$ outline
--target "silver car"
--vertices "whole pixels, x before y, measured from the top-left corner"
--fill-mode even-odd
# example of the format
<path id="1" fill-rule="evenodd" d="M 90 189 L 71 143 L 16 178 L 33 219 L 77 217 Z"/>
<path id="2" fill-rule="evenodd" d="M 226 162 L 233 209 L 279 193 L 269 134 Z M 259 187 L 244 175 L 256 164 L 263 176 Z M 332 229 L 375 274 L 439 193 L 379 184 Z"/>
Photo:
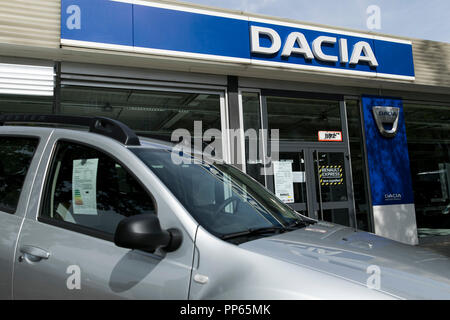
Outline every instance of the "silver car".
<path id="1" fill-rule="evenodd" d="M 176 151 L 167 143 L 138 137 L 122 123 L 104 118 L 92 118 L 30 115 L 0 115 L 0 128 L 0 299 L 348 299 L 450 299 L 450 260 L 433 252 L 399 243 L 373 234 L 330 223 L 315 221 L 294 211 L 250 177 L 229 165 L 206 160 Z M 64 129 L 52 124 L 88 126 L 88 130 Z M 30 126 L 34 122 L 53 125 Z"/>

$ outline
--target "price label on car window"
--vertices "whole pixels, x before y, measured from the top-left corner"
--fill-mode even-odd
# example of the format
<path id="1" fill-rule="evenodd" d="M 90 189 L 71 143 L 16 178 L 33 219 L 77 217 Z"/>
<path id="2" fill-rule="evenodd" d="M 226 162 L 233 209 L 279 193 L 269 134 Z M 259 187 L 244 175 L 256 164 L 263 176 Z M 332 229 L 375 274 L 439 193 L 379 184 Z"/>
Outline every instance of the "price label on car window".
<path id="1" fill-rule="evenodd" d="M 328 141 L 341 142 L 342 140 L 342 132 L 340 131 L 319 131 L 318 134 L 318 140 L 321 141 Z"/>
<path id="2" fill-rule="evenodd" d="M 97 179 L 98 159 L 83 159 L 81 160 L 73 160 L 72 187 L 72 198 L 73 212 L 74 214 L 97 215 L 97 200 L 96 202 Z"/>

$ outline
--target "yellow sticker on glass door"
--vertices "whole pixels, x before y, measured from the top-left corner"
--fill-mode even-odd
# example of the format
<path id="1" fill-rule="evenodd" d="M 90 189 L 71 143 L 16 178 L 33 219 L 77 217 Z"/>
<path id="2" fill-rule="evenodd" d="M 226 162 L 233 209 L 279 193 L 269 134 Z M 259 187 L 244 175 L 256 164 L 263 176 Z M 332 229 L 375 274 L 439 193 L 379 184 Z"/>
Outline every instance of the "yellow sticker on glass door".
<path id="1" fill-rule="evenodd" d="M 319 172 L 320 182 L 322 186 L 328 186 L 339 185 L 343 184 L 344 179 L 343 176 L 343 169 L 341 165 L 328 165 L 324 166 L 319 166 Z"/>

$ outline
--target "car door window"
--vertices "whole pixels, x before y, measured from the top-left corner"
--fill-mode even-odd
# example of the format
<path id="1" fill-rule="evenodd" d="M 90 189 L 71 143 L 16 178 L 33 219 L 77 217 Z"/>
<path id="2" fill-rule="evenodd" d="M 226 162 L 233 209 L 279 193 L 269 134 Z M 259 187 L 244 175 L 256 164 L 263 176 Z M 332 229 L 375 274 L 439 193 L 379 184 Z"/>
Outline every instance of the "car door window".
<path id="1" fill-rule="evenodd" d="M 0 211 L 6 212 L 12 214 L 16 211 L 23 185 L 34 154 L 38 144 L 38 138 L 18 137 L 0 137 Z"/>
<path id="2" fill-rule="evenodd" d="M 82 227 L 76 231 L 88 230 L 97 232 L 105 238 L 111 239 L 119 222 L 126 217 L 138 214 L 155 214 L 155 207 L 153 199 L 133 176 L 118 162 L 110 156 L 96 149 L 84 145 L 63 141 L 58 143 L 51 167 L 51 172 L 47 180 L 44 205 L 40 215 L 41 220 L 70 228 L 75 226 Z"/>

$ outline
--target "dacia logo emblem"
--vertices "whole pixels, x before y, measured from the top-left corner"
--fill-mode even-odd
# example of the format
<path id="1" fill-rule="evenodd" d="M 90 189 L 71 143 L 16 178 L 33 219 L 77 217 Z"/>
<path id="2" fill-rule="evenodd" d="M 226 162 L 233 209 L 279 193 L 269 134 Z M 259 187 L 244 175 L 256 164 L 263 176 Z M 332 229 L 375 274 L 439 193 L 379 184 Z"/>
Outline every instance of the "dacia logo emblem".
<path id="1" fill-rule="evenodd" d="M 386 106 L 373 106 L 372 109 L 376 124 L 381 135 L 388 138 L 394 138 L 398 130 L 398 123 L 400 111 L 400 108 L 396 107 Z"/>

